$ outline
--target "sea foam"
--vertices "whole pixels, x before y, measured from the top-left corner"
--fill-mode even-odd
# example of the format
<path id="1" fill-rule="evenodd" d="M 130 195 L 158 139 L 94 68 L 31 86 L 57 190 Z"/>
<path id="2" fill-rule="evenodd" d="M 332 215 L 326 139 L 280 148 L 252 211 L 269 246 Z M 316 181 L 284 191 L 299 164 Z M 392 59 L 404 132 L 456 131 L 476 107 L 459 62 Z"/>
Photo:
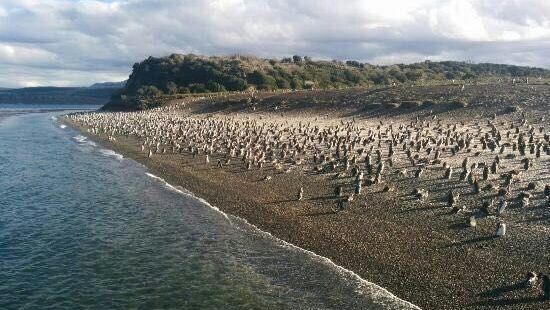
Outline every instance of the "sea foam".
<path id="1" fill-rule="evenodd" d="M 125 157 L 124 156 L 120 154 L 115 152 L 115 151 L 108 149 L 100 149 L 99 152 L 103 155 L 109 157 L 113 157 L 119 160 L 121 160 Z"/>
<path id="2" fill-rule="evenodd" d="M 76 135 L 78 136 L 74 136 L 73 139 L 74 139 L 78 142 L 80 143 L 84 143 L 87 139 L 87 137 L 80 135 Z"/>
<path id="3" fill-rule="evenodd" d="M 178 186 L 179 187 L 176 187 L 172 185 L 167 182 L 162 178 L 150 173 L 146 172 L 146 175 L 161 182 L 164 186 L 173 191 L 181 194 L 185 196 L 190 197 L 204 204 L 218 212 L 222 215 L 229 221 L 231 222 L 231 220 L 226 213 L 225 213 L 218 208 L 212 205 L 205 200 L 201 198 L 196 196 L 191 192 Z"/>
<path id="4" fill-rule="evenodd" d="M 84 136 L 80 135 L 76 135 L 78 136 L 74 136 L 73 139 L 77 141 L 80 144 L 94 146 L 96 146 L 96 143 L 92 141 L 88 140 L 88 138 Z"/>
<path id="5" fill-rule="evenodd" d="M 356 285 L 355 292 L 360 295 L 367 295 L 375 301 L 392 309 L 420 309 L 419 307 L 407 301 L 403 300 L 396 296 L 386 289 L 374 283 L 367 281 L 354 272 L 336 264 L 330 259 L 280 239 L 250 223 L 245 219 L 237 216 L 231 215 L 231 217 L 241 222 L 247 227 L 252 229 L 256 232 L 274 241 L 279 246 L 296 250 L 305 254 L 309 257 L 325 265 L 334 270 L 340 275 L 344 277 L 348 277 L 354 281 Z M 146 172 L 146 175 L 161 182 L 164 186 L 173 191 L 194 199 L 200 202 L 223 215 L 232 225 L 233 223 L 228 214 L 222 211 L 205 200 L 196 196 L 191 192 L 180 187 L 175 187 L 167 182 L 162 178 L 150 173 Z"/>

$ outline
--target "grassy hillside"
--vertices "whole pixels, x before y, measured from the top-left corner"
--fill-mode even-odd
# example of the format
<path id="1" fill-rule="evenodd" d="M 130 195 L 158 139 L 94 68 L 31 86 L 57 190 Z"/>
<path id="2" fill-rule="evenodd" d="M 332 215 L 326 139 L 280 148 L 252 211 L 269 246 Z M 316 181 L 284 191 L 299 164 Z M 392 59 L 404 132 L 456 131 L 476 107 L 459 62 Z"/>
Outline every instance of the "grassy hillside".
<path id="1" fill-rule="evenodd" d="M 263 59 L 249 56 L 211 57 L 192 55 L 173 54 L 169 56 L 158 58 L 150 57 L 139 63 L 134 64 L 133 70 L 125 87 L 113 96 L 114 101 L 125 102 L 131 105 L 139 105 L 137 98 L 153 98 L 166 95 L 197 93 L 214 93 L 227 91 L 295 89 L 339 89 L 348 87 L 402 84 L 416 84 L 473 82 L 495 80 L 539 81 L 550 77 L 550 71 L 545 69 L 495 64 L 477 64 L 447 61 L 443 62 L 426 62 L 405 65 L 401 64 L 386 66 L 379 66 L 353 61 L 314 61 L 308 57 L 295 56 L 281 60 L 271 59 Z"/>

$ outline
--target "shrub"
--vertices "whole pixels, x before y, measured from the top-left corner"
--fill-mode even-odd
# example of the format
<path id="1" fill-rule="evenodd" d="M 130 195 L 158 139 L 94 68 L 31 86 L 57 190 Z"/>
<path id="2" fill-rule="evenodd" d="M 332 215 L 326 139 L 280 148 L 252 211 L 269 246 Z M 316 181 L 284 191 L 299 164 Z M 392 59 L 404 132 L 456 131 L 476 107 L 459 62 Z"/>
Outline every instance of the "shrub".
<path id="1" fill-rule="evenodd" d="M 303 84 L 302 80 L 296 77 L 295 77 L 290 81 L 290 85 L 292 89 L 301 89 L 303 88 Z"/>
<path id="2" fill-rule="evenodd" d="M 402 101 L 400 107 L 402 108 L 409 109 L 413 108 L 420 107 L 422 103 L 419 101 Z"/>
<path id="3" fill-rule="evenodd" d="M 209 81 L 206 86 L 207 90 L 211 92 L 222 92 L 226 91 L 225 87 L 217 82 Z"/>
<path id="4" fill-rule="evenodd" d="M 265 89 L 270 90 L 275 89 L 277 88 L 277 84 L 276 80 L 272 77 L 261 71 L 257 70 L 256 69 L 253 73 L 248 76 L 248 82 L 255 85 L 260 89 Z"/>
<path id="5" fill-rule="evenodd" d="M 519 111 L 519 108 L 516 106 L 509 106 L 505 108 L 503 112 L 505 114 L 514 113 Z"/>
<path id="6" fill-rule="evenodd" d="M 281 78 L 277 79 L 276 78 L 276 83 L 278 88 L 281 89 L 289 89 L 291 88 L 291 84 L 288 80 Z"/>
<path id="7" fill-rule="evenodd" d="M 178 88 L 177 84 L 171 81 L 169 82 L 168 82 L 165 88 L 166 93 L 170 94 L 174 94 L 178 92 Z"/>
<path id="8" fill-rule="evenodd" d="M 152 85 L 145 85 L 147 86 L 143 86 L 138 89 L 137 94 L 144 97 L 157 97 L 162 95 L 164 93 L 161 91 L 156 87 Z"/>
<path id="9" fill-rule="evenodd" d="M 422 104 L 423 106 L 428 107 L 432 107 L 436 105 L 436 102 L 432 100 L 424 100 Z"/>
<path id="10" fill-rule="evenodd" d="M 353 60 L 348 60 L 347 62 L 346 60 L 346 65 L 349 66 L 359 68 L 361 67 L 361 63 L 357 61 Z"/>
<path id="11" fill-rule="evenodd" d="M 383 107 L 387 109 L 394 109 L 399 107 L 400 106 L 399 103 L 390 102 L 386 102 L 382 104 Z"/>
<path id="12" fill-rule="evenodd" d="M 203 93 L 207 92 L 207 89 L 205 85 L 201 83 L 193 83 L 189 85 L 190 92 L 193 93 Z"/>
<path id="13" fill-rule="evenodd" d="M 468 106 L 470 104 L 464 100 L 458 99 L 451 102 L 451 106 L 453 106 L 455 108 L 463 108 Z"/>

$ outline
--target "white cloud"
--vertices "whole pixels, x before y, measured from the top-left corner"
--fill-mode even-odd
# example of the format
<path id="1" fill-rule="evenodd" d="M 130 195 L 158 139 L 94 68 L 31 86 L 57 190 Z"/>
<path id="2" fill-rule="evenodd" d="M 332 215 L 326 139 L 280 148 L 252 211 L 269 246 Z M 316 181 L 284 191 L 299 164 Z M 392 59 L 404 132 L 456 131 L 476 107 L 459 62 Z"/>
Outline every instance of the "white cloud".
<path id="1" fill-rule="evenodd" d="M 546 56 L 550 47 L 550 2 L 546 0 L 354 0 L 343 1 L 323 0 L 116 0 L 109 1 L 91 0 L 2 0 L 0 7 L 0 65 L 5 69 L 0 79 L 0 86 L 14 86 L 32 83 L 41 85 L 52 84 L 74 85 L 89 84 L 97 81 L 121 79 L 128 74 L 132 64 L 150 55 L 159 56 L 174 52 L 208 54 L 226 54 L 243 53 L 278 57 L 298 53 L 324 58 L 354 59 L 374 63 L 412 62 L 427 59 L 441 60 L 446 59 L 500 62 L 549 67 L 550 61 Z"/>
<path id="2" fill-rule="evenodd" d="M 29 65 L 33 64 L 39 66 L 57 63 L 56 55 L 52 53 L 34 46 L 27 47 L 27 46 L 0 43 L 0 58 L 3 63 L 18 65 Z"/>
<path id="3" fill-rule="evenodd" d="M 453 39 L 473 41 L 487 41 L 491 39 L 491 35 L 487 29 L 483 18 L 478 12 L 471 1 L 464 0 L 460 1 L 455 0 L 439 7 L 430 9 L 429 12 L 430 27 L 433 32 L 445 37 Z"/>

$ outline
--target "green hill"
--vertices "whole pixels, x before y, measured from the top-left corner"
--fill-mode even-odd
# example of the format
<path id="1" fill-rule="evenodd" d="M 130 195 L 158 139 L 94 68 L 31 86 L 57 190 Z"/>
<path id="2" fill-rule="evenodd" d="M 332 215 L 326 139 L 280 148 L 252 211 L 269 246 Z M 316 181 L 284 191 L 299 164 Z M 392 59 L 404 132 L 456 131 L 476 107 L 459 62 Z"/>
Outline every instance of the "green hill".
<path id="1" fill-rule="evenodd" d="M 136 98 L 147 98 L 178 94 L 232 91 L 242 91 L 250 89 L 266 90 L 289 89 L 338 89 L 347 87 L 402 84 L 418 84 L 483 81 L 489 79 L 515 79 L 525 81 L 531 77 L 531 81 L 550 77 L 550 71 L 538 68 L 486 63 L 478 64 L 451 61 L 435 62 L 427 61 L 420 63 L 383 66 L 373 65 L 356 61 L 315 61 L 307 57 L 295 56 L 279 60 L 275 59 L 265 59 L 249 56 L 211 57 L 192 55 L 173 54 L 162 58 L 150 57 L 139 63 L 134 64 L 132 72 L 124 88 L 113 95 L 113 101 L 128 103 Z"/>

